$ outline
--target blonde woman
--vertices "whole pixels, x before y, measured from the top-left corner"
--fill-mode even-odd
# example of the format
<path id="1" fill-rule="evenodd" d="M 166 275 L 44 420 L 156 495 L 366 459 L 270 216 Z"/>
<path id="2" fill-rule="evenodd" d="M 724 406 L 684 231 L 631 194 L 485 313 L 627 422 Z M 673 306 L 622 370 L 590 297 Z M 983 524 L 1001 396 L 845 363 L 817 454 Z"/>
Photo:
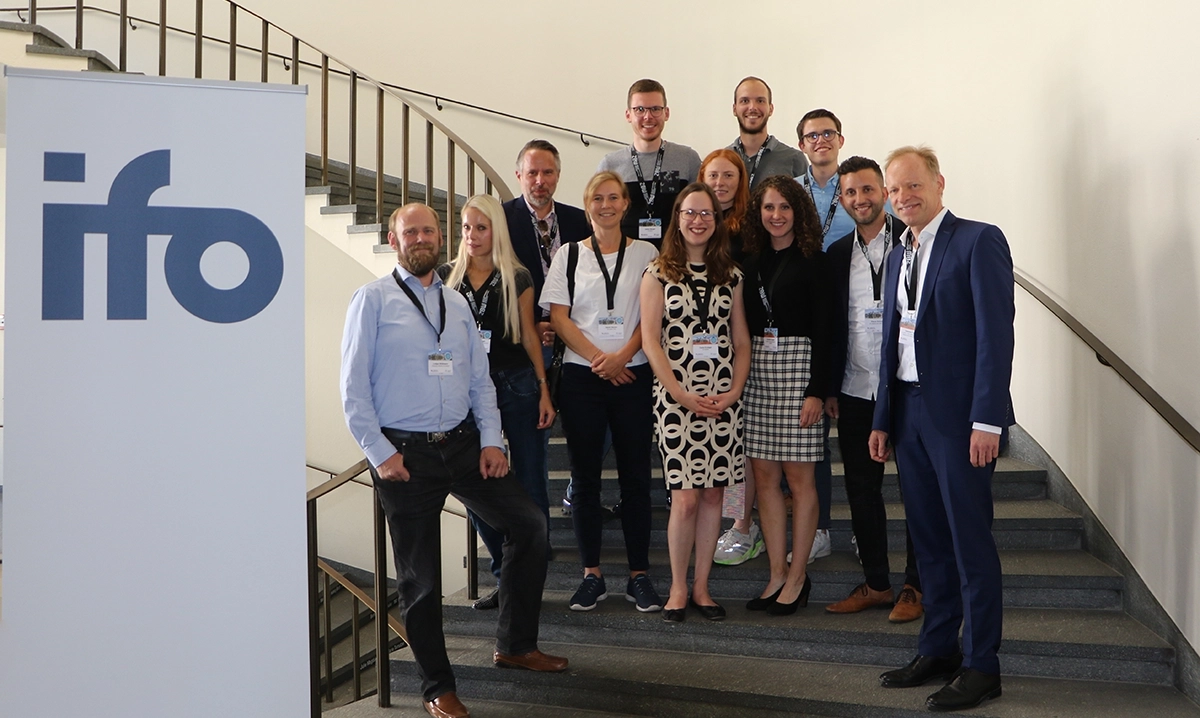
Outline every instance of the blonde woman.
<path id="1" fill-rule="evenodd" d="M 491 379 L 495 385 L 504 434 L 509 444 L 511 471 L 548 519 L 548 487 L 545 480 L 545 434 L 556 417 L 546 384 L 543 358 L 534 323 L 532 275 L 517 259 L 508 234 L 505 215 L 499 201 L 488 195 L 477 195 L 469 199 L 462 209 L 462 238 L 455 261 L 438 269 L 447 286 L 464 294 L 488 353 Z M 492 558 L 491 570 L 499 581 L 504 536 L 471 514 L 472 519 Z M 498 589 L 476 602 L 477 610 L 498 608 Z"/>

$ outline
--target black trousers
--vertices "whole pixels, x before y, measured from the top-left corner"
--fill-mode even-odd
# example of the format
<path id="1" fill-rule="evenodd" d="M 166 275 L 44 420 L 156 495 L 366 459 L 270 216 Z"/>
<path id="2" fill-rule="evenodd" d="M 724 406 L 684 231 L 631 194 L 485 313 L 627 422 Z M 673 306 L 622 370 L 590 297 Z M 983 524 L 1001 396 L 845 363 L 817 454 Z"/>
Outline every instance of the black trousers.
<path id="1" fill-rule="evenodd" d="M 439 443 L 399 440 L 393 431 L 382 430 L 401 454 L 411 477 L 409 481 L 381 481 L 372 469 L 376 490 L 390 529 L 396 566 L 401 616 L 421 679 L 425 701 L 457 689 L 445 647 L 440 589 L 441 508 L 450 493 L 488 524 L 504 534 L 496 650 L 510 655 L 536 650 L 542 594 L 546 575 L 547 530 L 545 517 L 511 473 L 505 477 L 484 479 L 479 472 L 480 438 L 477 431 L 468 431 Z"/>
<path id="2" fill-rule="evenodd" d="M 867 585 L 875 591 L 890 589 L 890 570 L 887 549 L 887 517 L 882 494 L 882 483 L 886 465 L 870 458 L 868 442 L 873 420 L 875 401 L 852 396 L 842 393 L 839 397 L 838 438 L 844 465 L 846 491 L 851 513 L 852 528 L 856 538 Z M 921 587 L 911 536 L 906 525 L 906 543 L 907 553 L 905 582 L 920 591 Z"/>

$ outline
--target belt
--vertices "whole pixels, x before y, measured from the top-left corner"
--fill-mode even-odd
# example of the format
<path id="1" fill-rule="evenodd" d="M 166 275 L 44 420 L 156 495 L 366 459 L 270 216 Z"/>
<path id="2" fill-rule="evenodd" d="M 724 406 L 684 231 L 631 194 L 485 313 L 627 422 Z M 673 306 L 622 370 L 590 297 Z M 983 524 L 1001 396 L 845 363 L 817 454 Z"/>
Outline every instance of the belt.
<path id="1" fill-rule="evenodd" d="M 917 390 L 921 388 L 920 382 L 910 382 L 899 380 L 897 383 L 899 388 L 907 390 Z"/>
<path id="2" fill-rule="evenodd" d="M 394 441 L 427 443 L 431 444 L 444 442 L 450 438 L 461 435 L 476 433 L 478 430 L 473 418 L 469 417 L 454 428 L 447 431 L 431 432 L 414 432 L 384 427 L 380 429 L 385 437 Z"/>

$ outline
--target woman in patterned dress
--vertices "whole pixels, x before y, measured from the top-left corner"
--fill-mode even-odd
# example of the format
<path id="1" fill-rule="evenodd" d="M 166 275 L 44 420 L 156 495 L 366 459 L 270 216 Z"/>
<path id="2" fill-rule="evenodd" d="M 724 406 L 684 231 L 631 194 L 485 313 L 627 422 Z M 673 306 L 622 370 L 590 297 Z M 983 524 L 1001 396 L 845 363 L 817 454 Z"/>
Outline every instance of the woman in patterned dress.
<path id="1" fill-rule="evenodd" d="M 641 282 L 642 347 L 654 372 L 654 409 L 665 480 L 673 498 L 667 532 L 672 574 L 670 593 L 662 615 L 667 622 L 682 622 L 688 602 L 687 570 L 694 546 L 697 558 L 690 602 L 708 620 L 722 620 L 726 613 L 709 594 L 708 579 L 720 526 L 723 490 L 743 479 L 741 396 L 750 368 L 750 344 L 742 301 L 742 274 L 730 256 L 727 236 L 716 195 L 705 184 L 691 183 L 679 194 L 660 255 L 649 266 Z"/>
<path id="2" fill-rule="evenodd" d="M 774 615 L 787 615 L 806 605 L 812 584 L 805 568 L 819 519 L 814 473 L 815 463 L 824 459 L 823 406 L 829 375 L 829 343 L 828 294 L 820 221 L 810 197 L 796 181 L 783 175 L 766 178 L 755 190 L 749 211 L 746 250 L 751 253 L 744 264 L 747 322 L 752 339 L 751 370 L 745 392 L 745 454 L 753 461 L 760 520 L 770 563 L 770 578 L 761 595 L 746 604 L 749 610 L 764 610 Z M 789 567 L 786 560 L 787 515 L 780 483 L 785 478 L 793 499 L 791 547 L 795 558 Z"/>

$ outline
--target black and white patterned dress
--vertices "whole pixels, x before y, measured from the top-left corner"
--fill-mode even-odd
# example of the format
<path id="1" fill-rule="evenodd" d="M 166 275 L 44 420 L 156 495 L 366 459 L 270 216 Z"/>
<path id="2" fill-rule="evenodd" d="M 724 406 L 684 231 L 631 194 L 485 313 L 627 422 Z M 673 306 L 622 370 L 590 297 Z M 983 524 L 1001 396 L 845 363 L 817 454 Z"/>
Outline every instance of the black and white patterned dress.
<path id="1" fill-rule="evenodd" d="M 655 262 L 646 271 L 662 283 L 664 292 L 664 314 L 662 322 L 662 345 L 675 377 L 686 391 L 706 395 L 729 391 L 733 383 L 733 351 L 730 320 L 733 303 L 733 289 L 743 279 L 740 270 L 734 269 L 731 283 L 715 287 L 709 300 L 709 319 L 707 329 L 701 328 L 699 304 L 696 294 L 687 282 L 672 283 L 660 274 Z M 743 423 L 741 401 L 736 402 L 719 417 L 702 419 L 676 402 L 656 378 L 654 384 L 654 408 L 658 441 L 663 460 L 664 475 L 668 489 L 710 488 L 734 485 L 744 479 L 744 458 L 742 446 Z M 718 359 L 696 359 L 691 351 L 693 334 L 716 334 L 718 349 Z M 691 265 L 693 281 L 701 293 L 710 293 L 704 265 Z"/>

